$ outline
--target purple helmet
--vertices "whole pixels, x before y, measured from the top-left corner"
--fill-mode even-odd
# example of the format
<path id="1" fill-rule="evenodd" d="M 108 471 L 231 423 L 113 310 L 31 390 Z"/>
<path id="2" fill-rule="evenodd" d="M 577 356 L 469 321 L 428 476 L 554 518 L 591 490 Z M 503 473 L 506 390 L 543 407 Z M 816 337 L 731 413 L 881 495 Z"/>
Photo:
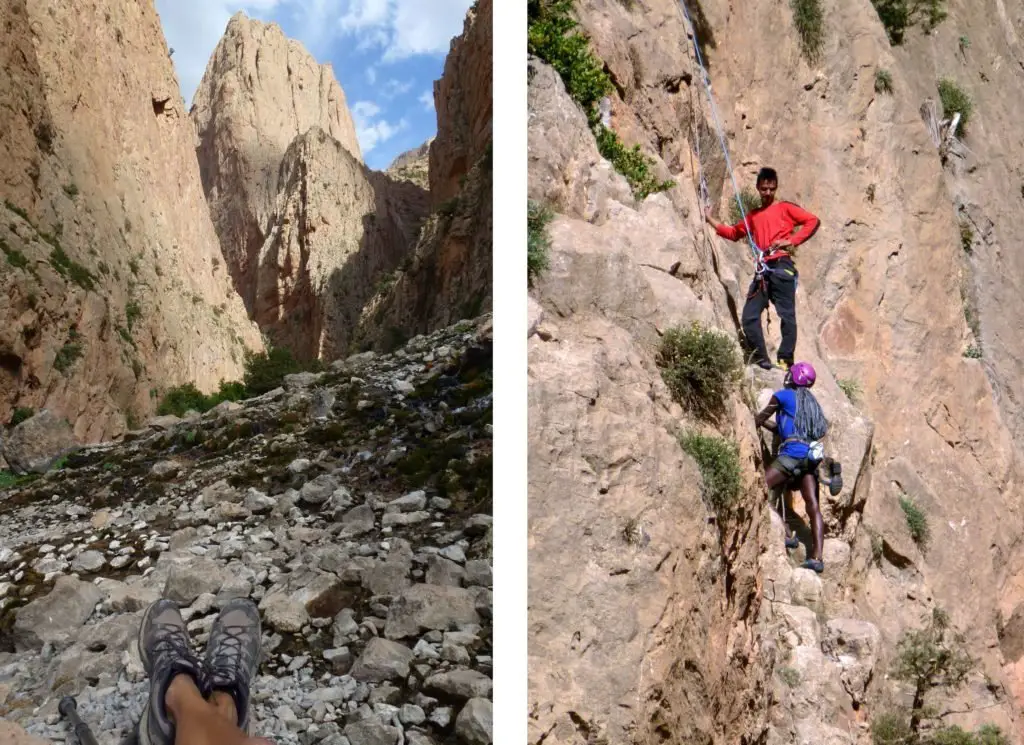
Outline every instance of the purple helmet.
<path id="1" fill-rule="evenodd" d="M 813 366 L 809 363 L 800 361 L 794 364 L 789 369 L 788 376 L 793 385 L 800 387 L 812 387 L 816 379 L 816 374 Z"/>

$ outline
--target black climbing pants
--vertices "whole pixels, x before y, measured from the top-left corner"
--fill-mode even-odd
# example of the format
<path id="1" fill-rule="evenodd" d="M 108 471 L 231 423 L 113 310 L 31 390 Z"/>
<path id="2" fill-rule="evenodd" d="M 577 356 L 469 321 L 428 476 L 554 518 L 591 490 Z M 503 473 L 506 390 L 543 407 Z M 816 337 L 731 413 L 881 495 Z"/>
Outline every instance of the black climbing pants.
<path id="1" fill-rule="evenodd" d="M 751 283 L 747 299 L 742 312 L 742 323 L 744 334 L 748 344 L 754 352 L 754 362 L 769 361 L 761 321 L 762 314 L 768 307 L 769 301 L 773 304 L 780 319 L 782 339 L 778 352 L 779 360 L 792 364 L 797 338 L 797 329 L 795 295 L 797 285 L 798 273 L 791 259 L 783 258 L 769 264 L 763 280 L 757 278 Z"/>

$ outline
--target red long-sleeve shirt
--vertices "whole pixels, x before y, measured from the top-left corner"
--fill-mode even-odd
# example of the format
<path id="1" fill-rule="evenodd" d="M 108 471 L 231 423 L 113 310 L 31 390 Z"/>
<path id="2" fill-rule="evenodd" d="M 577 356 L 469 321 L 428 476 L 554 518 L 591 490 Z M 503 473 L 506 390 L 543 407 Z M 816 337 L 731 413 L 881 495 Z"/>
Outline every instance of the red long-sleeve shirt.
<path id="1" fill-rule="evenodd" d="M 798 246 L 814 235 L 820 224 L 820 220 L 813 214 L 792 203 L 784 201 L 775 201 L 769 207 L 755 210 L 746 215 L 752 229 L 754 241 L 766 262 L 789 254 L 783 248 L 768 253 L 768 248 L 774 241 L 788 238 L 794 247 Z M 747 236 L 746 225 L 742 221 L 733 226 L 721 225 L 715 229 L 718 235 L 728 240 L 737 241 Z M 793 231 L 798 225 L 800 229 L 795 235 Z"/>

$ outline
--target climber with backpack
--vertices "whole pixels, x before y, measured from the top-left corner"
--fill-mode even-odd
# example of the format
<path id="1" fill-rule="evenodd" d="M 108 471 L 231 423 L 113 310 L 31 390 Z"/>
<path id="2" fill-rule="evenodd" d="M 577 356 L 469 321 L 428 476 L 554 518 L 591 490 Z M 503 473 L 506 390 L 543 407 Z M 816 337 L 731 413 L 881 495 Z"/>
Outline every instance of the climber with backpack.
<path id="1" fill-rule="evenodd" d="M 819 467 L 825 461 L 822 440 L 827 434 L 829 425 L 817 400 L 810 390 L 817 378 L 812 364 L 798 361 L 786 373 L 784 387 L 773 394 L 768 404 L 755 418 L 756 425 L 774 432 L 783 440 L 775 460 L 765 470 L 765 482 L 769 489 L 784 488 L 787 492 L 797 488 L 803 497 L 811 526 L 813 547 L 803 566 L 820 574 L 824 569 L 823 558 L 824 525 L 818 500 L 819 486 Z M 832 494 L 837 495 L 843 488 L 840 463 L 827 459 L 829 473 L 827 479 Z M 786 548 L 791 549 L 799 546 L 799 541 L 786 524 Z M 775 422 L 768 421 L 775 414 Z"/>
<path id="2" fill-rule="evenodd" d="M 710 207 L 705 207 L 705 218 L 720 237 L 735 242 L 749 236 L 757 249 L 755 273 L 742 313 L 742 326 L 746 340 L 755 355 L 754 362 L 764 369 L 772 369 L 761 324 L 761 317 L 771 301 L 780 317 L 782 339 L 778 352 L 778 367 L 788 368 L 793 364 L 797 335 L 795 296 L 798 279 L 798 273 L 792 258 L 792 250 L 812 237 L 820 225 L 819 218 L 791 202 L 775 200 L 779 177 L 773 168 L 760 169 L 756 179 L 756 186 L 762 205 L 746 215 L 746 220 L 730 226 L 718 222 L 711 216 Z"/>

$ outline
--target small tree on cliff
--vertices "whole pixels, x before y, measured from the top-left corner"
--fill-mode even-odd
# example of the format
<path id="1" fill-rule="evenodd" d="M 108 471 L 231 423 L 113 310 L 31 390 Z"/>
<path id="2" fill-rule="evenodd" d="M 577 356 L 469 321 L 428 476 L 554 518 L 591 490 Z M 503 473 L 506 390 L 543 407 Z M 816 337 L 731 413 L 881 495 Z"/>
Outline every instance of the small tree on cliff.
<path id="1" fill-rule="evenodd" d="M 961 686 L 976 663 L 964 649 L 964 636 L 951 628 L 948 615 L 940 609 L 935 608 L 925 628 L 904 633 L 897 645 L 897 658 L 894 663 L 892 674 L 896 679 L 910 682 L 914 687 L 914 696 L 911 714 L 910 727 L 916 738 L 923 718 L 934 716 L 925 708 L 925 698 L 928 692 L 935 688 L 944 688 L 951 691 Z"/>

